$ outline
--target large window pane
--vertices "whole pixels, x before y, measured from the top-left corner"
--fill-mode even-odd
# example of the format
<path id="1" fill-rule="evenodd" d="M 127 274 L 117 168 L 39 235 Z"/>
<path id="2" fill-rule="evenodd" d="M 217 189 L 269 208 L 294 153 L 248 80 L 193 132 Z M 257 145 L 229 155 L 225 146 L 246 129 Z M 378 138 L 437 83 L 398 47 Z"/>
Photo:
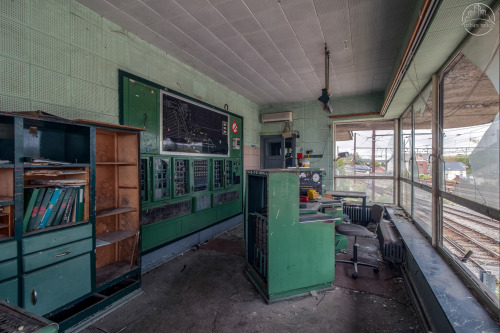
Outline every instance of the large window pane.
<path id="1" fill-rule="evenodd" d="M 432 161 L 431 157 L 432 151 L 432 119 L 433 115 L 432 104 L 432 88 L 430 84 L 427 89 L 425 89 L 413 105 L 415 134 L 414 143 L 414 168 L 413 180 L 431 186 L 432 184 Z"/>
<path id="2" fill-rule="evenodd" d="M 392 176 L 394 167 L 394 123 L 390 121 L 388 122 L 376 122 L 360 124 L 341 124 L 336 126 L 336 132 L 335 136 L 337 151 L 339 157 L 336 163 L 336 176 L 371 176 L 375 175 L 388 176 Z"/>
<path id="3" fill-rule="evenodd" d="M 410 109 L 403 115 L 402 120 L 402 127 L 400 160 L 401 160 L 401 171 L 400 176 L 407 179 L 411 179 L 411 173 L 412 163 L 411 165 L 413 151 L 412 150 L 412 110 Z"/>
<path id="4" fill-rule="evenodd" d="M 444 191 L 455 194 L 443 202 L 443 242 L 444 248 L 459 258 L 470 257 L 465 263 L 471 274 L 483 281 L 486 287 L 496 294 L 498 308 L 500 264 L 499 224 L 498 217 L 492 214 L 488 217 L 474 212 L 469 208 L 488 207 L 500 209 L 499 162 L 500 158 L 499 149 L 499 108 L 499 71 L 498 28 L 483 36 L 472 38 L 463 49 L 446 68 L 443 79 L 443 169 Z M 465 207 L 457 204 L 456 196 L 479 203 Z"/>
<path id="5" fill-rule="evenodd" d="M 443 140 L 444 168 L 443 173 L 445 184 L 445 190 L 487 206 L 499 209 L 500 204 L 499 195 L 499 111 L 498 74 L 498 48 L 493 58 L 479 60 L 480 56 L 477 52 L 468 53 L 466 49 L 459 54 L 448 68 L 444 80 L 444 136 Z M 484 46 L 483 52 L 491 54 L 492 46 Z M 491 64 L 496 61 L 496 73 L 490 70 Z"/>
<path id="6" fill-rule="evenodd" d="M 500 256 L 499 239 L 499 231 L 500 221 L 485 216 L 457 204 L 445 200 L 443 206 L 444 238 L 443 243 L 445 248 L 454 255 L 459 258 L 464 258 L 470 250 L 470 257 L 465 263 L 466 267 L 493 292 L 499 297 Z"/>
<path id="7" fill-rule="evenodd" d="M 431 193 L 418 188 L 414 186 L 414 197 L 413 214 L 413 218 L 418 225 L 430 236 L 432 235 L 432 229 L 431 225 L 432 221 L 432 214 L 431 216 L 432 208 L 432 195 Z"/>
<path id="8" fill-rule="evenodd" d="M 336 178 L 335 185 L 335 189 L 341 191 L 353 191 L 364 192 L 368 194 L 367 201 L 377 202 L 382 203 L 393 203 L 394 188 L 392 179 L 370 179 Z M 356 199 L 348 199 L 351 201 L 356 201 Z M 357 200 L 361 202 L 361 199 Z"/>
<path id="9" fill-rule="evenodd" d="M 401 182 L 401 186 L 400 187 L 401 191 L 401 195 L 400 204 L 405 211 L 410 214 L 412 213 L 411 208 L 411 203 L 412 187 L 409 183 Z"/>

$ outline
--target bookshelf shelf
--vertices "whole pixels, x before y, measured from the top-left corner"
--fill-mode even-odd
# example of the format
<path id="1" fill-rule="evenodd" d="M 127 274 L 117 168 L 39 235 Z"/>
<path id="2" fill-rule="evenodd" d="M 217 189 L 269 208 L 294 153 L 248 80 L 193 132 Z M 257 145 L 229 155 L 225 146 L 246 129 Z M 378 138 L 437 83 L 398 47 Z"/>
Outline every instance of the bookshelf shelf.
<path id="1" fill-rule="evenodd" d="M 138 236 L 138 233 L 133 231 L 125 230 L 116 230 L 118 231 L 113 231 L 100 235 L 96 236 L 96 247 L 98 247 L 112 244 L 123 240 L 133 236 Z"/>
<path id="2" fill-rule="evenodd" d="M 116 262 L 111 264 L 104 266 L 96 270 L 96 284 L 99 286 L 109 281 L 112 281 L 122 276 L 128 272 L 135 269 L 140 267 L 129 262 Z"/>
<path id="3" fill-rule="evenodd" d="M 6 203 L 13 204 L 13 197 L 7 196 L 0 196 L 0 203 Z"/>
<path id="4" fill-rule="evenodd" d="M 36 169 L 53 168 L 58 169 L 82 167 L 90 167 L 90 164 L 73 163 L 63 164 L 36 164 L 25 162 L 24 164 L 24 168 L 27 169 Z"/>
<path id="5" fill-rule="evenodd" d="M 126 162 L 116 161 L 113 161 L 109 162 L 96 162 L 96 165 L 109 165 L 126 166 L 135 166 L 136 164 L 137 163 Z"/>
<path id="6" fill-rule="evenodd" d="M 118 207 L 120 208 L 115 208 L 96 213 L 96 217 L 103 217 L 113 215 L 123 214 L 126 213 L 136 211 L 136 209 L 132 207 Z"/>

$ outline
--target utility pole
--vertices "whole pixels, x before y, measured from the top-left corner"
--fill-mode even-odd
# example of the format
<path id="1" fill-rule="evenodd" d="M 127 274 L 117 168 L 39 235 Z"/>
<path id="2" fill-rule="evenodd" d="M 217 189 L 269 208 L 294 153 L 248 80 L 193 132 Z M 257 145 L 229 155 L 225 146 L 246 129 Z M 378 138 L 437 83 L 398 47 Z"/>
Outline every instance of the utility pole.
<path id="1" fill-rule="evenodd" d="M 372 130 L 372 172 L 371 172 L 373 176 L 375 173 L 375 141 L 376 139 L 375 130 Z M 375 199 L 375 179 L 372 179 L 371 183 L 372 187 L 371 189 L 372 193 L 371 195 L 371 199 L 374 203 Z"/>
<path id="2" fill-rule="evenodd" d="M 353 159 L 354 167 L 354 176 L 356 173 L 356 139 L 357 133 L 354 133 L 354 155 Z"/>

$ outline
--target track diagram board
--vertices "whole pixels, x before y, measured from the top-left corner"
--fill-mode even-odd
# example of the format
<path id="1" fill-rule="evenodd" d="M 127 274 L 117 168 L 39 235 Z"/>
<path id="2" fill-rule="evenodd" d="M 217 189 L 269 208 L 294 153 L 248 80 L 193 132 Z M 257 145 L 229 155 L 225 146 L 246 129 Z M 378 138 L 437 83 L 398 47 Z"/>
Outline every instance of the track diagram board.
<path id="1" fill-rule="evenodd" d="M 228 137 L 228 115 L 166 92 L 162 92 L 162 110 L 161 114 L 162 132 L 161 153 L 170 153 L 175 152 L 179 153 L 219 155 L 228 155 L 229 150 Z"/>

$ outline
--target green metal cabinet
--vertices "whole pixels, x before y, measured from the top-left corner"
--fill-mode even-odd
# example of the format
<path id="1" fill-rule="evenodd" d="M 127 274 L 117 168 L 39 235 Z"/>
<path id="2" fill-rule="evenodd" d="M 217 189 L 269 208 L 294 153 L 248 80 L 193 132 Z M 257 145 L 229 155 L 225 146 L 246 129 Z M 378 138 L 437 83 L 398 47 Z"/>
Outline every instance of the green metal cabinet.
<path id="1" fill-rule="evenodd" d="M 318 212 L 318 222 L 304 223 L 299 214 L 299 176 L 298 172 L 278 170 L 247 171 L 247 192 L 245 224 L 246 246 L 246 264 L 245 273 L 268 302 L 300 294 L 312 290 L 330 287 L 334 277 L 334 266 L 335 253 L 333 243 L 335 230 L 333 220 L 324 214 Z M 321 223 L 320 220 L 331 223 Z"/>
<path id="2" fill-rule="evenodd" d="M 4 300 L 11 304 L 17 305 L 19 304 L 18 295 L 18 280 L 19 279 L 16 278 L 8 280 L 1 282 L 0 283 L 0 299 Z"/>
<path id="3" fill-rule="evenodd" d="M 17 241 L 8 241 L 0 244 L 0 299 L 7 301 L 12 304 L 17 305 L 18 303 L 18 284 L 17 273 L 18 275 L 17 245 Z"/>
<path id="4" fill-rule="evenodd" d="M 123 105 L 125 112 L 123 112 L 123 123 L 132 126 L 147 129 L 141 133 L 141 153 L 159 153 L 159 135 L 160 131 L 159 120 L 159 90 L 155 88 L 135 80 L 123 76 Z"/>
<path id="5" fill-rule="evenodd" d="M 121 111 L 121 123 L 146 129 L 141 135 L 141 194 L 143 221 L 141 228 L 142 234 L 142 251 L 147 252 L 213 225 L 242 212 L 243 204 L 243 118 L 202 101 L 198 101 L 152 82 L 140 78 L 130 73 L 119 71 L 120 82 L 123 88 L 120 100 L 123 107 Z M 185 118 L 176 116 L 164 111 L 170 109 L 173 99 L 178 99 L 187 104 L 191 104 Z M 203 121 L 210 120 L 212 116 L 221 120 L 221 129 L 206 127 Z M 183 136 L 197 134 L 190 139 Z M 173 123 L 182 124 L 175 129 Z M 189 127 L 189 132 L 181 133 Z"/>
<path id="6" fill-rule="evenodd" d="M 152 200 L 157 201 L 171 198 L 171 162 L 170 158 L 166 157 L 152 157 L 153 184 L 153 191 Z"/>
<path id="7" fill-rule="evenodd" d="M 29 311 L 39 315 L 45 315 L 54 310 L 70 302 L 91 292 L 91 281 L 90 277 L 91 271 L 91 259 L 90 252 L 79 257 L 72 259 L 26 274 L 22 278 L 22 283 L 24 292 L 23 299 L 24 308 Z"/>
<path id="8" fill-rule="evenodd" d="M 0 165 L 0 299 L 19 306 L 32 313 L 44 316 L 58 323 L 63 331 L 140 287 L 140 235 L 139 152 L 139 129 L 93 122 L 86 120 L 72 121 L 35 111 L 22 114 L 9 114 L 0 112 L 0 148 L 0 159 L 12 162 Z M 33 192 L 26 189 L 33 188 L 69 186 L 64 181 L 83 186 L 83 197 L 80 213 L 73 221 L 29 229 L 26 208 Z M 128 270 L 117 268 L 101 259 L 101 266 L 109 265 L 108 275 L 113 278 L 97 287 L 97 253 L 103 250 L 96 245 L 103 245 L 102 236 L 108 229 L 102 225 L 116 216 L 122 217 L 127 214 L 137 227 L 133 230 L 118 230 L 105 239 L 109 242 L 120 242 L 123 237 L 128 237 L 121 248 L 120 257 L 135 245 L 134 251 L 124 260 L 127 268 L 132 266 L 130 262 L 138 263 Z M 98 223 L 96 197 L 100 198 L 99 203 L 109 201 L 109 189 L 123 191 L 119 194 L 120 204 L 128 207 L 105 207 L 108 211 L 100 214 Z M 113 184 L 98 194 L 97 175 Z M 57 180 L 58 184 L 45 184 L 46 179 Z M 37 159 L 51 160 L 40 163 Z M 101 133 L 100 139 L 106 142 L 96 142 Z M 46 173 L 55 174 L 47 178 Z M 124 217 L 119 221 L 123 225 Z M 114 171 L 120 168 L 120 173 Z"/>

